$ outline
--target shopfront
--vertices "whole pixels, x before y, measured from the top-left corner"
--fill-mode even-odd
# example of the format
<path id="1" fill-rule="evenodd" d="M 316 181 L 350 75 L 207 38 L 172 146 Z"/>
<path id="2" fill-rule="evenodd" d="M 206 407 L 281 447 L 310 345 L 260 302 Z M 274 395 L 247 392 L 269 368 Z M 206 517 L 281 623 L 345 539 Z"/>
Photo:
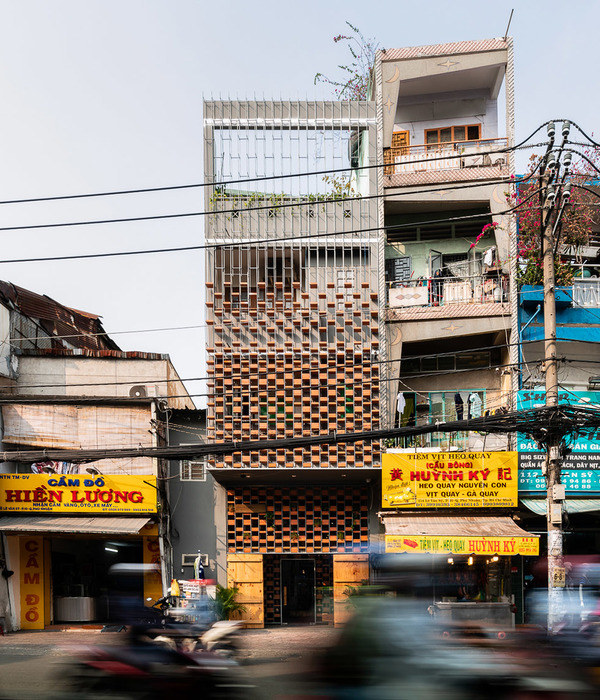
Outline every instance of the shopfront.
<path id="1" fill-rule="evenodd" d="M 539 555 L 539 537 L 519 528 L 511 516 L 511 509 L 516 509 L 518 497 L 517 454 L 512 452 L 466 453 L 412 453 L 385 453 L 382 462 L 382 503 L 384 510 L 381 515 L 385 528 L 385 553 L 435 554 L 435 586 L 432 592 L 431 613 L 456 622 L 482 622 L 507 627 L 513 624 L 513 597 L 511 586 L 514 557 Z"/>
<path id="2" fill-rule="evenodd" d="M 367 489 L 354 485 L 340 487 L 328 484 L 295 487 L 267 486 L 228 489 L 228 537 L 227 582 L 238 589 L 238 599 L 246 608 L 243 618 L 247 627 L 288 624 L 343 624 L 351 612 L 346 591 L 369 580 L 369 501 Z"/>
<path id="3" fill-rule="evenodd" d="M 142 476 L 34 475 L 4 474 L 0 476 L 0 531 L 4 540 L 6 568 L 13 573 L 7 579 L 10 595 L 11 612 L 10 629 L 40 629 L 55 623 L 116 621 L 115 571 L 128 571 L 126 591 L 132 601 L 142 607 L 146 598 L 158 598 L 162 593 L 160 546 L 156 522 L 157 502 L 156 477 Z"/>

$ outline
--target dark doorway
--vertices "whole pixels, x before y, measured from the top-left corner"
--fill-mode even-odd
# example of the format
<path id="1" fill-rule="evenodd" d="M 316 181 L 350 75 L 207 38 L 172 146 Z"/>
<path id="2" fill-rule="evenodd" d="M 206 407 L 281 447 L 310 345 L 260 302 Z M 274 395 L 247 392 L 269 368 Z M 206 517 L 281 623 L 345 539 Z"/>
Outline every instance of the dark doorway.
<path id="1" fill-rule="evenodd" d="M 126 588 L 128 596 L 141 608 L 144 599 L 143 576 L 139 569 L 142 565 L 143 554 L 141 540 L 107 540 L 99 538 L 85 538 L 55 538 L 51 540 L 52 591 L 54 599 L 54 621 L 65 621 L 61 614 L 62 604 L 77 599 L 94 599 L 94 621 L 107 621 L 117 614 L 113 600 L 116 594 L 122 595 L 121 589 Z M 110 573 L 115 564 L 129 572 L 128 567 L 137 567 L 136 571 L 125 579 Z"/>
<path id="2" fill-rule="evenodd" d="M 291 559 L 284 556 L 281 560 L 281 596 L 282 624 L 315 624 L 315 562 L 311 559 Z"/>

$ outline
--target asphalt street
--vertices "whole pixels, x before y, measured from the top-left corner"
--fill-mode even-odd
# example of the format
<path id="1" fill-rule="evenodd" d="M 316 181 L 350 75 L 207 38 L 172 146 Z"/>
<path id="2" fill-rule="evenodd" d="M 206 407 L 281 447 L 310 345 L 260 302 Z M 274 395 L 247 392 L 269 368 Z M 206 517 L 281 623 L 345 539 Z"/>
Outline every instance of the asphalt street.
<path id="1" fill-rule="evenodd" d="M 67 628 L 35 632 L 20 632 L 0 636 L 0 700 L 54 700 L 59 697 L 65 697 L 63 680 L 65 671 L 72 659 L 87 646 L 111 646 L 123 643 L 123 633 L 113 632 L 102 632 L 98 629 Z M 295 690 L 299 681 L 308 674 L 320 651 L 331 643 L 337 633 L 332 627 L 304 626 L 248 630 L 242 632 L 243 648 L 240 672 L 252 683 L 256 685 L 259 697 L 264 699 L 281 697 Z"/>

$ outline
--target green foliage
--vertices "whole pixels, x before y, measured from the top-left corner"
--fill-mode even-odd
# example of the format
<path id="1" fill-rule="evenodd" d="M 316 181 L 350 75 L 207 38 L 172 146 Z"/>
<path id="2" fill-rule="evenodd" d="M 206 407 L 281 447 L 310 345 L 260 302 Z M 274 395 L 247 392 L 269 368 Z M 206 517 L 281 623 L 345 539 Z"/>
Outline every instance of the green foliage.
<path id="1" fill-rule="evenodd" d="M 555 282 L 557 286 L 571 286 L 574 273 L 573 258 L 577 261 L 578 251 L 588 243 L 593 219 L 595 202 L 589 192 L 576 186 L 578 184 L 583 185 L 593 177 L 588 168 L 575 163 L 571 169 L 572 194 L 565 209 L 556 235 L 555 252 Z M 519 285 L 543 285 L 543 264 L 541 247 L 542 231 L 542 209 L 539 195 L 534 194 L 540 183 L 536 174 L 539 164 L 539 157 L 532 155 L 530 175 L 524 179 L 516 191 L 507 195 L 509 203 L 516 208 L 518 225 L 517 281 Z M 598 161 L 598 153 L 589 153 L 590 160 Z M 554 224 L 556 217 L 556 210 L 551 215 L 550 223 Z"/>
<path id="2" fill-rule="evenodd" d="M 209 201 L 209 209 L 216 212 L 225 210 L 234 212 L 227 215 L 227 219 L 240 218 L 239 224 L 243 229 L 243 217 L 238 216 L 246 210 L 257 209 L 265 209 L 269 218 L 278 216 L 280 212 L 289 208 L 292 214 L 304 211 L 302 207 L 289 206 L 298 202 L 323 203 L 341 201 L 358 197 L 358 193 L 354 189 L 350 178 L 342 175 L 325 175 L 322 179 L 327 189 L 325 193 L 309 194 L 301 198 L 289 196 L 284 193 L 272 194 L 257 192 L 252 193 L 230 192 L 221 188 L 216 188 Z"/>
<path id="3" fill-rule="evenodd" d="M 216 598 L 215 600 L 217 613 L 220 619 L 230 620 L 233 614 L 246 612 L 246 607 L 242 604 L 237 602 L 236 598 L 239 592 L 237 587 L 226 588 L 218 584 L 216 586 Z"/>

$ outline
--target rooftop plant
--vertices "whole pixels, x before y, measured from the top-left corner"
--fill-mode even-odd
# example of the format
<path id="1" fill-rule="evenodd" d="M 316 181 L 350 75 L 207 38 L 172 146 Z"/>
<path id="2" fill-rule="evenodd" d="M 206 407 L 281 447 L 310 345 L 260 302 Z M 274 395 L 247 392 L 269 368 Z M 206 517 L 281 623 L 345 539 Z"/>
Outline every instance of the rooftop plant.
<path id="1" fill-rule="evenodd" d="M 337 66 L 342 72 L 341 78 L 337 80 L 333 79 L 322 73 L 316 73 L 313 83 L 323 82 L 333 86 L 335 97 L 340 100 L 367 100 L 371 70 L 374 64 L 375 55 L 379 45 L 375 39 L 365 37 L 357 27 L 346 21 L 346 25 L 351 29 L 351 35 L 339 34 L 333 38 L 334 43 L 345 42 L 352 58 L 346 65 L 341 64 Z"/>

